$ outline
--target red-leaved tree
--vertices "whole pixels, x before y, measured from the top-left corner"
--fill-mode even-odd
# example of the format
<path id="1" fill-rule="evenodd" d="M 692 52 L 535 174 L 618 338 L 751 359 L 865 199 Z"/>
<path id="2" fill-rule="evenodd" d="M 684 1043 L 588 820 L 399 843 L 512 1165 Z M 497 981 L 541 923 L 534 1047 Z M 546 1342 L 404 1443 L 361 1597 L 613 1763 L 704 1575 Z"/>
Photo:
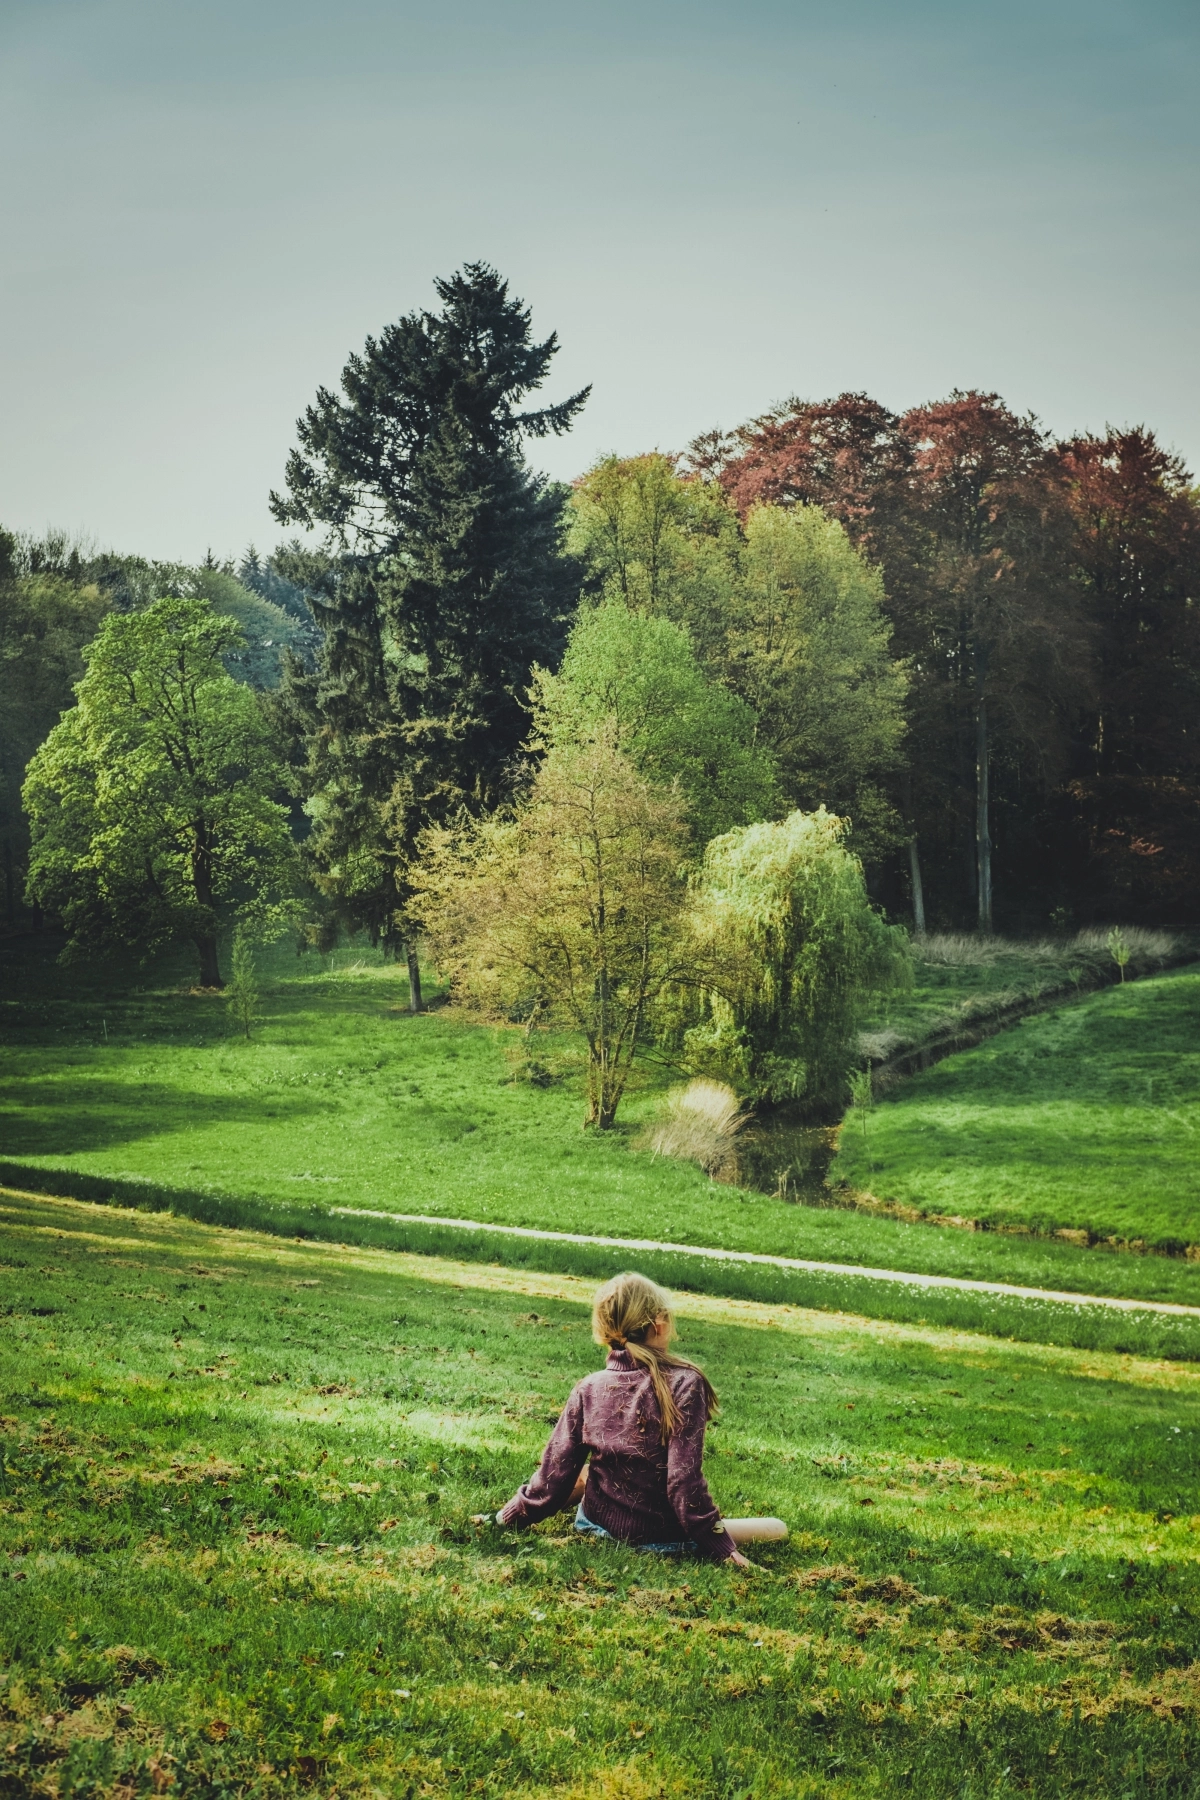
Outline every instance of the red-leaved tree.
<path id="1" fill-rule="evenodd" d="M 1157 918 L 1193 918 L 1200 873 L 1200 512 L 1187 468 L 1144 428 L 1074 438 L 1057 446 L 1055 455 L 1075 526 L 1074 556 L 1097 649 L 1098 680 L 1076 751 L 1070 792 L 1087 854 L 1086 876 L 1098 907 L 1141 911 Z"/>
<path id="2" fill-rule="evenodd" d="M 909 767 L 897 778 L 895 798 L 909 825 L 911 897 L 917 930 L 925 928 L 921 852 L 932 859 L 943 918 L 961 917 L 967 904 L 982 928 L 991 927 L 993 775 L 998 768 L 1011 814 L 1007 788 L 1042 791 L 1063 773 L 1070 752 L 1072 718 L 1090 689 L 1088 636 L 1072 577 L 1069 520 L 1058 466 L 1037 420 L 1015 416 L 995 394 L 956 391 L 948 399 L 896 415 L 861 393 L 818 403 L 793 401 L 732 434 L 697 441 L 695 465 L 718 478 L 743 514 L 758 501 L 819 504 L 844 524 L 858 545 L 883 568 L 895 651 L 909 663 Z"/>

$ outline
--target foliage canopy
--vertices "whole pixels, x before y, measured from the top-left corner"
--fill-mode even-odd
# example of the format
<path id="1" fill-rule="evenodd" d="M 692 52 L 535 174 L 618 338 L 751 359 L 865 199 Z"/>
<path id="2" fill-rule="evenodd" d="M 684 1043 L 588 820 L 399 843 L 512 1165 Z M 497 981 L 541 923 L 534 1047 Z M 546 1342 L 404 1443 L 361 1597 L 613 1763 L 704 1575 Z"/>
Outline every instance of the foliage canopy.
<path id="1" fill-rule="evenodd" d="M 24 881 L 29 849 L 29 827 L 21 805 L 21 788 L 30 759 L 73 699 L 73 686 L 83 673 L 82 648 L 92 639 L 108 607 L 105 598 L 93 584 L 79 585 L 54 572 L 20 573 L 12 537 L 0 530 L 0 861 L 3 871 L 5 913 L 10 928 L 15 924 L 17 903 Z"/>
<path id="2" fill-rule="evenodd" d="M 33 835 L 29 880 L 30 898 L 63 920 L 71 952 L 95 951 L 111 943 L 133 944 L 146 954 L 173 939 L 190 939 L 197 949 L 202 985 L 221 986 L 216 937 L 223 915 L 233 909 L 262 927 L 281 922 L 295 863 L 285 807 L 276 800 L 285 775 L 258 696 L 227 674 L 221 659 L 240 639 L 235 622 L 213 614 L 201 599 L 162 599 L 135 615 L 110 615 L 84 656 L 88 670 L 76 688 L 77 702 L 50 734 L 31 762 L 23 793 Z"/>
<path id="3" fill-rule="evenodd" d="M 755 747 L 775 762 L 781 802 L 806 810 L 828 805 L 852 820 L 854 849 L 876 861 L 898 836 L 898 821 L 885 787 L 902 758 L 907 675 L 892 656 L 881 579 L 840 526 L 815 508 L 755 507 L 743 524 L 719 483 L 680 473 L 673 458 L 657 454 L 626 459 L 605 458 L 577 484 L 572 496 L 571 543 L 585 559 L 593 588 L 637 612 L 687 628 L 704 671 L 750 707 L 757 719 Z"/>
<path id="4" fill-rule="evenodd" d="M 902 762 L 908 677 L 906 667 L 893 657 L 881 575 L 854 547 L 841 524 L 815 507 L 755 506 L 746 521 L 737 610 L 730 628 L 730 676 L 758 714 L 763 739 L 777 756 L 785 792 L 808 811 L 820 805 L 852 815 L 854 848 L 862 855 L 877 861 L 895 839 L 897 822 L 883 785 Z"/>
<path id="5" fill-rule="evenodd" d="M 757 720 L 746 702 L 706 674 L 697 659 L 687 631 L 666 618 L 635 612 L 615 596 L 583 610 L 571 634 L 559 672 L 537 671 L 533 691 L 536 734 L 551 750 L 583 745 L 606 729 L 613 743 L 647 778 L 665 787 L 679 784 L 694 842 L 700 847 L 718 833 L 772 814 L 778 807 L 773 761 L 757 742 Z"/>

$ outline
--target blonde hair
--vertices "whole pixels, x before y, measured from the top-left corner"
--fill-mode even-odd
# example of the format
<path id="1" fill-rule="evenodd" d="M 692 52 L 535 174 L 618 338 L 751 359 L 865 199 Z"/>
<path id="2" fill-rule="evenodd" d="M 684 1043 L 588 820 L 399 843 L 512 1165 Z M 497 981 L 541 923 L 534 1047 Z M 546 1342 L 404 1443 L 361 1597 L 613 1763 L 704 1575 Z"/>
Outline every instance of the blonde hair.
<path id="1" fill-rule="evenodd" d="M 718 1410 L 718 1398 L 706 1375 L 694 1363 L 644 1341 L 661 1317 L 672 1320 L 671 1302 L 666 1292 L 637 1272 L 624 1272 L 615 1276 L 597 1292 L 593 1306 L 593 1334 L 597 1343 L 624 1351 L 650 1375 L 660 1410 L 662 1440 L 665 1444 L 683 1421 L 666 1372 L 678 1368 L 694 1369 L 700 1375 L 707 1419 Z"/>

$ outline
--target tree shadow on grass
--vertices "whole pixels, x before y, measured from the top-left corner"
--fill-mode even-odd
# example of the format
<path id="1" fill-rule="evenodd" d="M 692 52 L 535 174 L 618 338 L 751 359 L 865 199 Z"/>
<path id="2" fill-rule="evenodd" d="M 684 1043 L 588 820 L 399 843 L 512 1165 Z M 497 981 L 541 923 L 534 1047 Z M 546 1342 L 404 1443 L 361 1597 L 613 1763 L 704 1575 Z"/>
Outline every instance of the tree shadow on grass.
<path id="1" fill-rule="evenodd" d="M 90 1076 L 86 1080 L 40 1085 L 35 1099 L 0 1106 L 0 1146 L 6 1156 L 41 1155 L 61 1156 L 99 1150 L 167 1133 L 202 1130 L 208 1127 L 259 1124 L 273 1130 L 282 1122 L 330 1110 L 330 1102 L 316 1096 L 271 1096 L 268 1104 L 264 1096 L 210 1095 L 187 1093 L 165 1083 L 141 1083 L 135 1090 L 126 1082 L 108 1081 Z"/>

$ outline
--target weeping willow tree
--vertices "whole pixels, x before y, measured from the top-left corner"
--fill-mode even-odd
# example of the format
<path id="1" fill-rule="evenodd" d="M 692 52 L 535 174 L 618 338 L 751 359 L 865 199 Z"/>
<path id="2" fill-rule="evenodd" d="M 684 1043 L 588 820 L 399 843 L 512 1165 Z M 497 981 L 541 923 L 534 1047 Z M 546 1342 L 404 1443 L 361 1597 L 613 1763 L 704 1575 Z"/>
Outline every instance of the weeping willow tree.
<path id="1" fill-rule="evenodd" d="M 812 1108 L 844 1101 L 848 1074 L 856 1059 L 856 1035 L 864 1004 L 876 993 L 912 982 L 906 933 L 888 925 L 867 898 L 860 861 L 844 845 L 849 822 L 820 809 L 814 813 L 794 812 L 779 823 L 754 824 L 728 833 L 710 842 L 694 889 L 690 923 L 702 984 L 693 990 L 693 1021 L 683 1037 L 689 1062 L 698 1071 L 720 1076 L 748 1098 L 769 1102 L 797 1100 Z"/>

